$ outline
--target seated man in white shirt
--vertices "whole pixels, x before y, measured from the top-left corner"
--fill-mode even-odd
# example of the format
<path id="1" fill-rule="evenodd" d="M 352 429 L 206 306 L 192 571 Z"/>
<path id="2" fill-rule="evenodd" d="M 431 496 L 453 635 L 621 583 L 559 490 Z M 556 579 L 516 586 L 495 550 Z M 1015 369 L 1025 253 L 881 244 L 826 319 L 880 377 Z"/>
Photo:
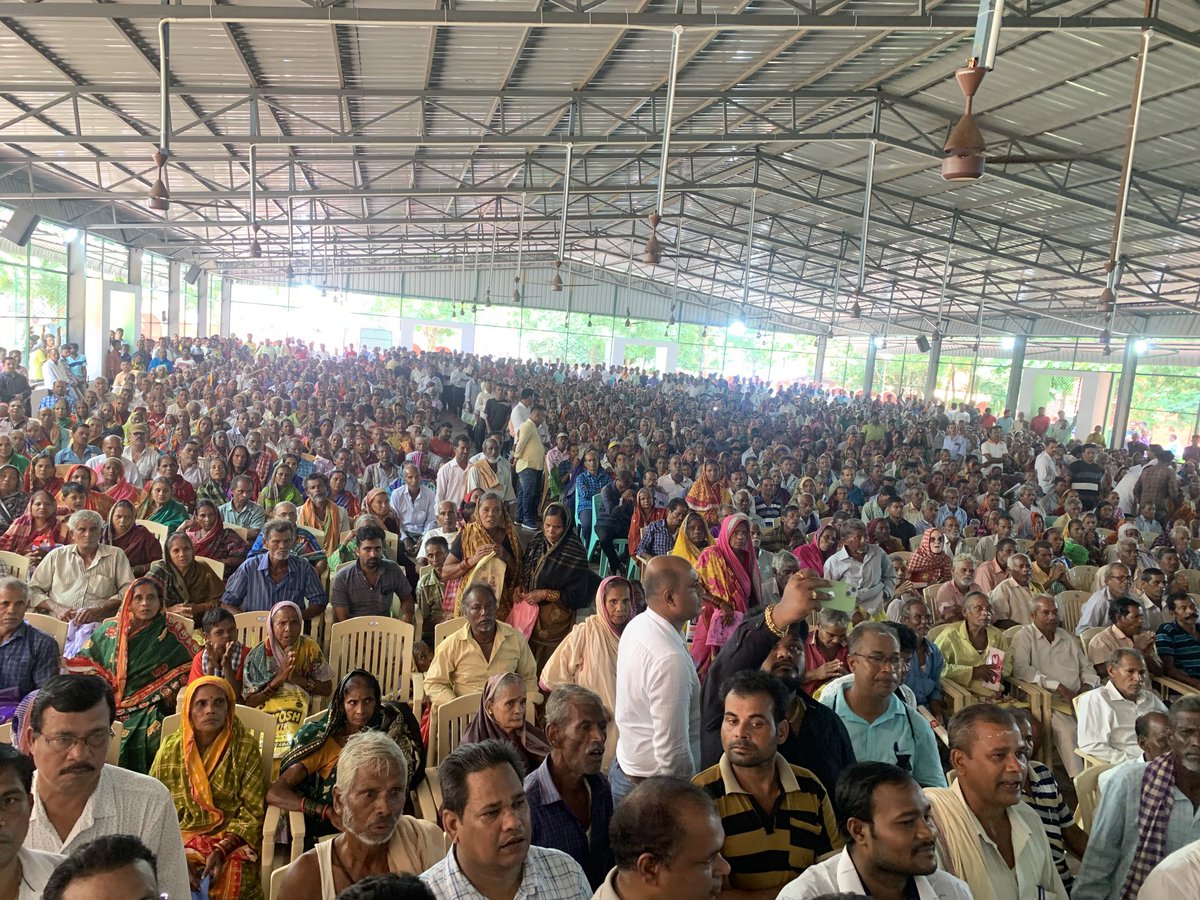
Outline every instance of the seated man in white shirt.
<path id="1" fill-rule="evenodd" d="M 1135 733 L 1135 722 L 1142 715 L 1152 712 L 1166 713 L 1166 707 L 1156 694 L 1145 689 L 1147 674 L 1145 659 L 1138 650 L 1122 647 L 1113 653 L 1108 663 L 1109 683 L 1098 689 L 1081 695 L 1076 704 L 1078 719 L 1078 743 L 1081 751 L 1105 762 L 1114 763 L 1141 759 L 1143 751 Z"/>
<path id="2" fill-rule="evenodd" d="M 1084 655 L 1078 640 L 1061 628 L 1061 622 L 1054 599 L 1046 594 L 1034 598 L 1032 623 L 1024 626 L 1011 638 L 1010 647 L 1013 659 L 1013 675 L 1016 679 L 1034 683 L 1051 692 L 1053 704 L 1051 726 L 1058 751 L 1068 775 L 1072 778 L 1082 770 L 1082 761 L 1075 753 L 1077 727 L 1071 704 L 1076 696 L 1099 685 L 1100 679 Z"/>
<path id="3" fill-rule="evenodd" d="M 424 532 L 416 555 L 418 562 L 426 556 L 426 544 L 431 537 L 441 537 L 445 539 L 448 545 L 452 543 L 457 533 L 457 525 L 458 507 L 455 502 L 447 500 L 439 503 L 437 507 L 436 518 L 436 525 Z"/>
<path id="4" fill-rule="evenodd" d="M 104 521 L 96 511 L 82 509 L 73 513 L 68 520 L 72 543 L 49 551 L 38 566 L 30 580 L 30 606 L 38 611 L 78 625 L 95 624 L 115 614 L 126 590 L 133 581 L 133 574 L 127 557 L 120 548 L 99 543 Z"/>
<path id="5" fill-rule="evenodd" d="M 115 718 L 115 702 L 111 688 L 102 678 L 88 675 L 58 675 L 39 691 L 29 713 L 32 757 L 37 768 L 33 783 L 33 810 L 24 846 L 30 849 L 67 855 L 91 840 L 107 835 L 131 835 L 141 838 L 157 859 L 160 886 L 172 898 L 190 898 L 189 879 L 177 813 L 170 791 L 157 779 L 105 764 Z"/>
<path id="6" fill-rule="evenodd" d="M 839 826 L 846 846 L 842 852 L 806 869 L 780 892 L 778 900 L 811 900 L 824 896 L 920 897 L 941 900 L 971 900 L 972 895 L 966 883 L 939 869 L 935 851 L 935 833 L 929 824 L 930 806 L 920 787 L 908 772 L 886 762 L 859 762 L 844 770 L 836 785 L 836 798 Z"/>

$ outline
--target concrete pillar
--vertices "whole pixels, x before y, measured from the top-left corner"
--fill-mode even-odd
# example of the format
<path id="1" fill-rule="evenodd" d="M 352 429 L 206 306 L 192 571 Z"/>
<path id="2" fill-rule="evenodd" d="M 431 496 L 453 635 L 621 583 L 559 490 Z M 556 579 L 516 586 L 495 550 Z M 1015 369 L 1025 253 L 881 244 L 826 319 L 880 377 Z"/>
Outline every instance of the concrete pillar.
<path id="1" fill-rule="evenodd" d="M 182 319 L 181 312 L 182 299 L 181 288 L 181 262 L 171 261 L 168 268 L 168 302 L 166 332 L 168 336 L 178 335 L 181 330 Z"/>
<path id="2" fill-rule="evenodd" d="M 863 392 L 864 398 L 868 398 L 872 392 L 875 372 L 877 349 L 877 337 L 873 335 L 868 340 L 865 369 L 864 373 Z"/>
<path id="3" fill-rule="evenodd" d="M 1015 418 L 1018 407 L 1027 342 L 1027 337 L 1019 336 L 1014 339 L 1014 345 L 1012 350 L 1010 366 L 1010 373 L 1005 405 L 1008 409 L 1012 410 Z"/>
<path id="4" fill-rule="evenodd" d="M 209 274 L 207 270 L 201 270 L 197 283 L 198 298 L 196 336 L 200 338 L 209 334 L 208 309 Z"/>
<path id="5" fill-rule="evenodd" d="M 108 348 L 104 335 L 100 335 L 98 341 L 89 341 L 90 336 L 87 328 L 86 307 L 87 284 L 86 279 L 86 253 L 84 233 L 80 231 L 75 238 L 66 245 L 68 282 L 67 287 L 67 333 L 69 340 L 80 343 L 82 349 L 94 366 L 99 365 L 102 372 L 104 358 Z M 31 381 L 36 379 L 30 372 Z"/>
<path id="6" fill-rule="evenodd" d="M 222 280 L 221 288 L 219 333 L 224 338 L 228 338 L 231 333 L 231 312 L 233 279 L 227 275 Z"/>
<path id="7" fill-rule="evenodd" d="M 940 336 L 931 339 L 923 400 L 927 403 L 933 400 L 937 383 L 942 339 Z"/>
<path id="8" fill-rule="evenodd" d="M 826 335 L 822 335 L 817 338 L 816 353 L 813 375 L 812 377 L 814 382 L 819 383 L 823 380 L 823 375 L 828 339 Z"/>
<path id="9" fill-rule="evenodd" d="M 1109 437 L 1109 447 L 1115 449 L 1124 446 L 1137 367 L 1138 354 L 1136 348 L 1138 340 L 1127 338 L 1125 344 L 1113 422 Z"/>

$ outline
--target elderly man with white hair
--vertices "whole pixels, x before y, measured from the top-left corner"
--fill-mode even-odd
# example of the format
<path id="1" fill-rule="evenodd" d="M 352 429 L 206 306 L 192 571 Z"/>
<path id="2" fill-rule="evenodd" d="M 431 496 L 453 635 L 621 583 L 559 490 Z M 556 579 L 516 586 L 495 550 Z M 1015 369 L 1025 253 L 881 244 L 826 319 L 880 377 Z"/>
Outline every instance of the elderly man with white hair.
<path id="1" fill-rule="evenodd" d="M 996 627 L 1003 629 L 1017 625 L 1028 625 L 1032 620 L 1032 609 L 1033 593 L 1031 589 L 1032 566 L 1029 557 L 1022 553 L 1013 553 L 1007 560 L 1008 578 L 998 584 L 991 592 L 989 598 L 993 606 L 996 620 Z"/>
<path id="2" fill-rule="evenodd" d="M 38 565 L 30 581 L 30 606 L 36 611 L 52 615 L 76 625 L 97 623 L 115 614 L 127 589 L 133 581 L 132 569 L 124 552 L 120 548 L 99 544 L 104 521 L 96 511 L 80 510 L 71 515 L 68 522 L 72 543 L 51 550 Z"/>
<path id="3" fill-rule="evenodd" d="M 331 900 L 367 875 L 387 873 L 416 875 L 432 867 L 446 856 L 442 830 L 434 823 L 404 815 L 409 779 L 408 762 L 396 742 L 380 731 L 362 731 L 348 738 L 338 758 L 332 805 L 343 829 L 332 840 L 319 843 L 289 866 L 279 895 L 294 900 Z"/>

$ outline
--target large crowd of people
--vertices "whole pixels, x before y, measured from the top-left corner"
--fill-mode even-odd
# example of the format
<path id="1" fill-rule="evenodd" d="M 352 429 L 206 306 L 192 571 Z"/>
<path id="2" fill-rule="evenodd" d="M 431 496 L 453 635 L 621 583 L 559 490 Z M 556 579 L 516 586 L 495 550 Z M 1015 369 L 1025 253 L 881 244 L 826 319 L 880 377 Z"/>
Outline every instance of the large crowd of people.
<path id="1" fill-rule="evenodd" d="M 12 747 L 0 746 L 0 900 L 78 898 L 309 898 L 782 898 L 1159 900 L 1200 886 L 1200 436 L 1181 455 L 1138 443 L 1107 450 L 1100 428 L 1078 439 L 1070 417 L 909 398 L 890 400 L 812 385 L 391 348 L 326 348 L 291 339 L 139 339 L 132 346 L 116 331 L 102 361 L 45 336 L 28 351 L 0 354 L 0 712 Z M 368 667 L 335 672 L 330 627 L 361 618 L 409 622 L 415 690 L 388 694 Z M 295 842 L 295 860 L 272 879 L 273 841 Z M 442 747 L 444 711 L 461 709 L 464 726 Z"/>

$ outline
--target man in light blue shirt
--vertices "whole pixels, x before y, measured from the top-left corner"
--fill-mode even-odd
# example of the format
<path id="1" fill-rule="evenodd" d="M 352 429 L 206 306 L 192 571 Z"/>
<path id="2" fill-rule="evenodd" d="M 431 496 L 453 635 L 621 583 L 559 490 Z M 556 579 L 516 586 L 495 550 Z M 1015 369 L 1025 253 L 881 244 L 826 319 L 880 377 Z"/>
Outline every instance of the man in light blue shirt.
<path id="1" fill-rule="evenodd" d="M 868 622 L 858 625 L 850 634 L 847 663 L 854 677 L 853 681 L 822 693 L 820 700 L 841 718 L 847 729 L 858 760 L 873 760 L 894 764 L 907 771 L 924 787 L 945 787 L 947 783 L 941 764 L 935 734 L 916 710 L 902 702 L 896 695 L 904 663 L 896 633 L 885 624 Z"/>
<path id="2" fill-rule="evenodd" d="M 1072 900 L 1103 900 L 1122 896 L 1140 844 L 1149 838 L 1148 828 L 1159 814 L 1166 818 L 1162 854 L 1154 862 L 1200 838 L 1200 696 L 1185 696 L 1175 701 L 1169 712 L 1170 726 L 1169 753 L 1147 763 L 1122 765 L 1105 784 L 1089 838 L 1088 845 L 1072 893 Z M 1156 802 L 1154 782 L 1161 780 L 1170 781 L 1169 794 Z M 1141 885 L 1140 880 L 1132 886 L 1131 896 L 1136 895 Z"/>

